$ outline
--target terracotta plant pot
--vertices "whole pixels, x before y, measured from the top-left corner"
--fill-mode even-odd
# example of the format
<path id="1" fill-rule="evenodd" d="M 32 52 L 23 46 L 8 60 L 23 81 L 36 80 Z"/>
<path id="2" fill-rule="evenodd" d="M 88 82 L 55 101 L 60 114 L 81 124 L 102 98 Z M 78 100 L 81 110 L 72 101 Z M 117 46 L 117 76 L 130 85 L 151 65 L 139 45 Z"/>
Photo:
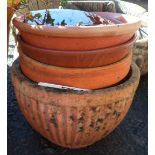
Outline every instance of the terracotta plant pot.
<path id="1" fill-rule="evenodd" d="M 66 51 L 50 50 L 39 48 L 32 46 L 22 41 L 21 37 L 19 35 L 18 38 L 19 45 L 22 50 L 24 54 L 42 63 L 43 63 L 56 66 L 65 67 L 84 68 L 93 67 L 97 67 L 106 65 L 114 63 L 120 60 L 126 56 L 132 51 L 133 43 L 135 42 L 136 38 L 135 34 L 134 37 L 130 40 L 127 42 L 120 45 L 103 49 L 94 50 L 88 51 L 82 52 L 84 51 Z"/>
<path id="2" fill-rule="evenodd" d="M 110 86 L 115 84 L 122 80 L 128 73 L 130 68 L 131 63 L 132 53 L 128 54 L 126 57 L 119 61 L 115 63 L 105 66 L 93 68 L 83 68 L 85 69 L 77 68 L 70 68 L 58 67 L 41 63 L 33 59 L 28 57 L 20 51 L 20 65 L 23 72 L 28 78 L 36 82 L 44 82 L 48 83 L 61 85 L 73 87 L 88 89 L 96 89 Z"/>
<path id="3" fill-rule="evenodd" d="M 128 111 L 132 102 L 137 86 L 139 82 L 140 75 L 138 67 L 134 63 L 131 68 L 130 73 L 127 78 L 123 82 L 116 86 L 104 89 L 89 91 L 83 91 L 67 90 L 52 88 L 42 87 L 37 85 L 37 83 L 31 81 L 24 76 L 20 69 L 17 59 L 13 64 L 11 71 L 12 82 L 14 86 L 14 88 L 18 103 L 22 112 L 27 120 L 33 128 L 43 136 L 52 142 L 58 145 L 69 148 L 76 148 L 85 147 L 92 144 L 106 136 L 116 128 L 124 118 Z"/>
<path id="4" fill-rule="evenodd" d="M 138 18 L 116 13 L 102 12 L 94 12 L 98 15 L 105 18 L 110 18 L 114 20 L 114 21 L 118 21 L 122 24 L 107 25 L 87 26 L 56 26 L 30 25 L 22 22 L 23 17 L 14 18 L 13 21 L 14 26 L 19 30 L 23 41 L 31 45 L 36 47 L 49 49 L 60 50 L 78 51 L 89 50 L 99 49 L 113 46 L 121 44 L 129 40 L 133 36 L 135 32 L 140 26 L 140 21 Z M 72 19 L 72 21 L 80 19 L 83 14 L 84 19 L 87 18 L 84 11 L 65 9 L 58 9 L 60 10 L 55 9 L 51 10 L 52 11 L 52 15 L 57 13 L 58 11 L 60 16 L 63 15 L 64 19 L 71 21 Z M 80 18 L 79 16 L 80 13 Z"/>

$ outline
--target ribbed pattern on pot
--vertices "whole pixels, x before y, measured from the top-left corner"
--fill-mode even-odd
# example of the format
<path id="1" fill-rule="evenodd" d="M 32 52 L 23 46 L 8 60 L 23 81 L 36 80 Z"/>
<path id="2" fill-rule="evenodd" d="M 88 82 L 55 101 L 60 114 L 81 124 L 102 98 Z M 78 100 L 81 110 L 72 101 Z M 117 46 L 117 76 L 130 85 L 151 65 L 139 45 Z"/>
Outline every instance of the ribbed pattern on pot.
<path id="1" fill-rule="evenodd" d="M 39 86 L 35 83 L 26 78 L 22 73 L 20 69 L 17 59 L 12 66 L 11 75 L 18 103 L 22 112 L 27 120 L 33 128 L 46 138 L 56 144 L 64 147 L 73 148 L 78 148 L 87 146 L 92 144 L 101 139 L 107 135 L 122 121 L 126 114 L 132 102 L 134 94 L 136 90 L 139 80 L 140 74 L 138 69 L 136 65 L 132 64 L 132 69 L 130 77 L 120 84 L 116 86 L 109 88 L 86 92 L 82 91 L 66 90 L 60 90 L 52 88 L 48 88 Z"/>

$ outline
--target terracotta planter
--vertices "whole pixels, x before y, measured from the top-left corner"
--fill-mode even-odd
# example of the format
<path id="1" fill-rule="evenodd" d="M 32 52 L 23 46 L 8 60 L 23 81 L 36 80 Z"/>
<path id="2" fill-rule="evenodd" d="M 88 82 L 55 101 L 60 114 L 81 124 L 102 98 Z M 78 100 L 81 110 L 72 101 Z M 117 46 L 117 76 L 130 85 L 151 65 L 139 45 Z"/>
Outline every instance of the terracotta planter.
<path id="1" fill-rule="evenodd" d="M 22 49 L 23 53 L 32 58 L 40 62 L 51 65 L 65 67 L 87 68 L 90 67 L 97 67 L 106 65 L 114 63 L 120 60 L 126 56 L 132 51 L 133 43 L 135 42 L 136 38 L 136 36 L 135 36 L 130 40 L 127 42 L 120 45 L 103 49 L 87 51 L 83 52 L 84 51 L 66 51 L 50 50 L 39 48 L 32 46 L 22 41 L 21 37 L 19 36 L 18 35 L 18 40 L 20 48 Z"/>
<path id="2" fill-rule="evenodd" d="M 20 69 L 18 61 L 15 61 L 12 67 L 11 74 L 13 84 L 18 103 L 22 112 L 27 120 L 33 128 L 43 136 L 52 142 L 58 145 L 69 148 L 76 148 L 85 147 L 94 143 L 99 140 L 103 138 L 115 129 L 123 119 L 127 113 L 131 104 L 139 81 L 140 75 L 138 67 L 134 64 L 132 65 L 130 73 L 125 81 L 116 86 L 104 89 L 89 91 L 61 90 L 63 89 L 50 88 L 38 86 L 37 83 L 31 81 L 24 76 Z"/>
<path id="3" fill-rule="evenodd" d="M 20 65 L 23 72 L 28 78 L 36 82 L 43 82 L 61 85 L 74 87 L 88 89 L 96 89 L 110 86 L 115 84 L 122 80 L 127 74 L 128 74 L 131 63 L 132 53 L 129 54 L 124 58 L 118 62 L 105 66 L 93 68 L 83 68 L 85 69 L 77 68 L 70 68 L 58 67 L 41 63 L 33 59 L 28 57 L 20 51 Z"/>
<path id="4" fill-rule="evenodd" d="M 15 27 L 19 30 L 22 38 L 24 42 L 25 42 L 36 47 L 49 49 L 60 50 L 71 50 L 75 51 L 84 50 L 91 50 L 104 48 L 113 46 L 121 44 L 129 40 L 133 36 L 135 32 L 140 26 L 140 21 L 138 18 L 120 14 L 116 13 L 100 12 L 94 12 L 97 14 L 101 16 L 102 17 L 106 17 L 111 18 L 116 21 L 116 20 L 120 22 L 121 24 L 108 25 L 86 26 L 51 26 L 47 26 L 31 25 L 21 22 L 21 17 L 15 18 L 13 19 L 13 23 Z M 59 12 L 63 15 L 65 19 L 70 20 L 74 20 L 81 17 L 77 16 L 79 15 L 83 16 L 82 15 L 86 18 L 84 11 L 64 9 L 66 10 L 60 9 Z M 59 11 L 55 8 L 52 13 L 53 15 L 55 11 Z M 71 14 L 74 16 L 69 16 Z"/>

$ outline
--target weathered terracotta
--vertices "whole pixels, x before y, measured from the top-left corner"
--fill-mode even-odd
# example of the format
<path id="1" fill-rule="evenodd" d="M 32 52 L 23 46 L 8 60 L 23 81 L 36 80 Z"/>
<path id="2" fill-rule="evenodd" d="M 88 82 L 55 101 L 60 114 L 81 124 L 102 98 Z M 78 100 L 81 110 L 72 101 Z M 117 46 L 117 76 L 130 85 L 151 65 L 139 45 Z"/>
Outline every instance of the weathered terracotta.
<path id="1" fill-rule="evenodd" d="M 140 70 L 141 75 L 144 75 L 148 73 L 148 37 L 145 37 L 145 38 L 137 40 L 135 44 L 134 43 L 133 52 L 133 61 L 136 63 Z"/>
<path id="2" fill-rule="evenodd" d="M 116 46 L 103 49 L 94 50 L 88 51 L 82 52 L 84 51 L 67 51 L 49 50 L 35 47 L 23 42 L 20 36 L 18 36 L 18 40 L 20 48 L 22 49 L 23 53 L 32 58 L 40 62 L 51 65 L 65 67 L 87 68 L 90 67 L 97 67 L 106 65 L 114 63 L 120 60 L 126 56 L 132 51 L 133 43 L 135 42 L 136 38 L 135 34 L 132 39 L 131 39 L 127 42 Z"/>
<path id="3" fill-rule="evenodd" d="M 52 88 L 42 87 L 37 85 L 37 83 L 31 81 L 24 76 L 20 69 L 17 59 L 13 64 L 11 71 L 12 82 L 14 86 L 16 97 L 21 110 L 27 120 L 33 128 L 43 136 L 52 142 L 63 147 L 72 148 L 78 148 L 85 147 L 94 143 L 103 138 L 113 131 L 120 123 L 126 115 L 129 109 L 133 99 L 137 86 L 139 82 L 140 75 L 138 67 L 134 64 L 132 65 L 130 73 L 126 79 L 118 85 L 109 88 L 90 91 L 83 91 L 67 90 Z"/>
<path id="4" fill-rule="evenodd" d="M 115 63 L 108 65 L 100 67 L 90 68 L 67 68 L 54 66 L 41 63 L 29 57 L 28 57 L 20 51 L 20 65 L 23 72 L 28 78 L 36 82 L 43 82 L 61 85 L 74 87 L 88 89 L 96 89 L 110 86 L 115 84 L 122 80 L 128 73 L 130 68 L 132 56 L 132 53 L 128 54 L 126 57 L 119 61 Z"/>
<path id="5" fill-rule="evenodd" d="M 127 41 L 133 36 L 135 32 L 140 26 L 140 21 L 138 18 L 116 13 L 104 12 L 95 12 L 96 14 L 101 16 L 102 17 L 106 17 L 114 19 L 116 19 L 122 22 L 121 24 L 112 25 L 108 25 L 86 26 L 64 26 L 66 27 L 58 26 L 51 26 L 29 25 L 25 23 L 21 22 L 21 17 L 17 17 L 13 19 L 13 23 L 15 27 L 19 30 L 22 38 L 25 42 L 36 47 L 59 50 L 72 50 L 76 51 L 81 50 L 91 50 L 104 48 L 113 46 L 118 45 Z M 71 12 L 77 11 L 76 12 L 79 10 L 73 10 Z M 63 9 L 59 11 L 65 11 Z M 78 11 L 81 12 L 83 11 Z"/>

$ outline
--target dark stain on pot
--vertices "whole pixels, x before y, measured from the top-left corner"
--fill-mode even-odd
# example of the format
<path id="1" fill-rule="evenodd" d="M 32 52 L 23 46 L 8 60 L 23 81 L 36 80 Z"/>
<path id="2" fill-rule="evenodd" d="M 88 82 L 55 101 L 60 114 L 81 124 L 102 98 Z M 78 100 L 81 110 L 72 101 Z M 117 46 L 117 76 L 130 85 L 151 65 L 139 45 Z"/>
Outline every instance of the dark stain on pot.
<path id="1" fill-rule="evenodd" d="M 107 129 L 103 135 L 104 136 L 105 136 L 109 133 L 109 129 L 108 131 Z"/>
<path id="2" fill-rule="evenodd" d="M 117 105 L 119 102 L 120 101 L 115 101 L 115 105 Z"/>
<path id="3" fill-rule="evenodd" d="M 30 103 L 27 103 L 27 107 L 30 108 L 31 107 Z"/>
<path id="4" fill-rule="evenodd" d="M 78 122 L 84 122 L 84 120 L 83 116 L 81 116 L 78 118 Z"/>
<path id="5" fill-rule="evenodd" d="M 96 112 L 96 107 L 92 107 L 91 106 L 90 111 Z"/>
<path id="6" fill-rule="evenodd" d="M 78 130 L 78 132 L 83 132 L 84 131 L 84 127 L 82 126 L 80 126 Z"/>
<path id="7" fill-rule="evenodd" d="M 71 121 L 75 121 L 75 119 L 73 115 L 69 116 L 69 117 Z"/>
<path id="8" fill-rule="evenodd" d="M 98 118 L 96 122 L 97 123 L 103 123 L 103 118 Z"/>
<path id="9" fill-rule="evenodd" d="M 105 130 L 106 127 L 104 126 L 103 125 L 102 130 Z"/>
<path id="10" fill-rule="evenodd" d="M 100 111 L 100 107 L 92 107 L 91 106 L 90 111 L 96 112 L 99 112 Z"/>
<path id="11" fill-rule="evenodd" d="M 89 127 L 93 128 L 94 126 L 94 122 L 91 122 L 89 125 Z"/>
<path id="12" fill-rule="evenodd" d="M 57 121 L 55 116 L 53 114 L 50 120 L 50 121 L 57 129 Z"/>
<path id="13" fill-rule="evenodd" d="M 112 104 L 108 104 L 107 106 L 111 111 L 112 107 Z"/>
<path id="14" fill-rule="evenodd" d="M 95 129 L 95 131 L 99 131 L 100 130 L 100 126 L 97 126 Z"/>
<path id="15" fill-rule="evenodd" d="M 88 98 L 87 103 L 91 103 L 92 101 L 93 100 L 89 99 Z"/>
<path id="16" fill-rule="evenodd" d="M 113 116 L 118 117 L 120 116 L 121 112 L 119 112 L 115 110 L 113 113 Z"/>
<path id="17" fill-rule="evenodd" d="M 83 123 L 78 123 L 78 132 L 82 132 L 84 130 Z"/>

